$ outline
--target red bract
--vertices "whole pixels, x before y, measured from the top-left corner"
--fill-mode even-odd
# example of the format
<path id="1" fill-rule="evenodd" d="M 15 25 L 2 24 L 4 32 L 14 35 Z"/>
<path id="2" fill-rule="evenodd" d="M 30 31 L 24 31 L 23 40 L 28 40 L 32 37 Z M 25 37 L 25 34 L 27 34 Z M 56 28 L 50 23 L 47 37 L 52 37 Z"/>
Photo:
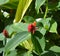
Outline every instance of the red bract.
<path id="1" fill-rule="evenodd" d="M 36 30 L 36 26 L 33 24 L 29 24 L 28 27 L 28 32 L 30 32 L 34 34 Z"/>
<path id="2" fill-rule="evenodd" d="M 6 37 L 8 37 L 9 36 L 8 31 L 4 29 L 3 31 L 3 35 Z"/>
<path id="3" fill-rule="evenodd" d="M 33 25 L 36 27 L 36 22 L 34 21 Z"/>

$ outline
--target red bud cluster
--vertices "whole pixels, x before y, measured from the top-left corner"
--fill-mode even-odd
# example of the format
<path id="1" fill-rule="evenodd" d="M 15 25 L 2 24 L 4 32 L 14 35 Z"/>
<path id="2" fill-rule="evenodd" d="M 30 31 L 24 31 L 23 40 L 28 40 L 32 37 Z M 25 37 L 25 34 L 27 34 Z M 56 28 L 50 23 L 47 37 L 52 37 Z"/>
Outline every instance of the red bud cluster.
<path id="1" fill-rule="evenodd" d="M 3 31 L 3 35 L 6 37 L 8 37 L 9 36 L 8 31 L 4 29 Z"/>
<path id="2" fill-rule="evenodd" d="M 33 23 L 28 25 L 28 32 L 30 32 L 34 34 L 36 30 L 36 22 Z"/>

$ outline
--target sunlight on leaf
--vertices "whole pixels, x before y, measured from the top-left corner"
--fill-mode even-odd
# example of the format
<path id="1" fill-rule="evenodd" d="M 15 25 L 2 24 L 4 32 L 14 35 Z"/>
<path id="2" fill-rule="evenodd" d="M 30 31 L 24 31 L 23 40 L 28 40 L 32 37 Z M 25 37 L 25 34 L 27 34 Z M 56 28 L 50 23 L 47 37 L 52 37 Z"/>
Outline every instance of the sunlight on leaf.
<path id="1" fill-rule="evenodd" d="M 20 0 L 18 6 L 16 14 L 14 21 L 16 23 L 17 22 L 21 22 L 22 19 L 29 6 L 31 4 L 32 0 Z"/>

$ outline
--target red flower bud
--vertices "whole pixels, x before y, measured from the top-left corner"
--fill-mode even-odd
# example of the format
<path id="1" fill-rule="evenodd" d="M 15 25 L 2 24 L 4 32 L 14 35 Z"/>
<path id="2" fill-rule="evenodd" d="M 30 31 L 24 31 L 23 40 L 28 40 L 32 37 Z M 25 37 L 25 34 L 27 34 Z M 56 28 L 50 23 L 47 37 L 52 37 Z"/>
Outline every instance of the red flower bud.
<path id="1" fill-rule="evenodd" d="M 35 25 L 33 24 L 29 24 L 28 27 L 28 32 L 30 32 L 34 34 L 36 29 Z"/>
<path id="2" fill-rule="evenodd" d="M 6 37 L 8 37 L 9 36 L 8 31 L 4 29 L 3 31 L 3 35 Z"/>

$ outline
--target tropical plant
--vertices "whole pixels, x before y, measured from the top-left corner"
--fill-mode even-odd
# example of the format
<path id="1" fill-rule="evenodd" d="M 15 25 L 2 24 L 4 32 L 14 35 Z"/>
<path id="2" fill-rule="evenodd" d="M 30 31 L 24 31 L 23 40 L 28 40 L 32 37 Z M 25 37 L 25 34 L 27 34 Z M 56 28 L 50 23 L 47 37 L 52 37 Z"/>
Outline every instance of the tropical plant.
<path id="1" fill-rule="evenodd" d="M 1 52 L 0 56 L 60 56 L 60 18 L 59 20 L 60 16 L 60 0 L 0 0 L 0 27 L 1 25 L 0 30 L 0 54 Z"/>

